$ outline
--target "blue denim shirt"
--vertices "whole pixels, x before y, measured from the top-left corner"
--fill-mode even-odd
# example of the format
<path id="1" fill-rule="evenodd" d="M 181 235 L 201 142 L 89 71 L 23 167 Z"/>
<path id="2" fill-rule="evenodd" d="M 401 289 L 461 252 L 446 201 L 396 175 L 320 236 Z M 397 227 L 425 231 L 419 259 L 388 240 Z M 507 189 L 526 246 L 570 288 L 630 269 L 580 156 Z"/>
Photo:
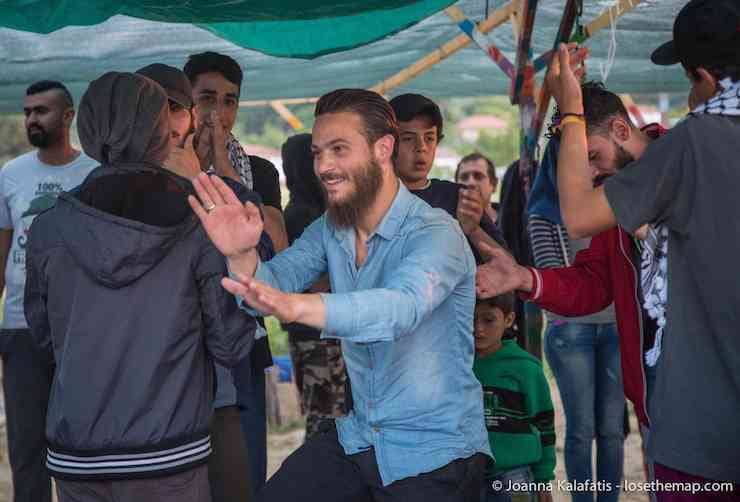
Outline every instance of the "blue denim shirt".
<path id="1" fill-rule="evenodd" d="M 361 269 L 356 267 L 355 230 L 334 228 L 325 215 L 315 221 L 291 247 L 257 268 L 255 277 L 284 291 L 302 292 L 328 271 L 333 293 L 321 295 L 326 307 L 326 323 L 322 338 L 339 338 L 352 386 L 354 409 L 350 414 L 337 420 L 338 439 L 348 456 L 373 447 L 383 485 L 443 467 L 454 460 L 480 452 L 490 455 L 487 433 L 484 425 L 482 388 L 472 372 L 474 356 L 473 326 L 475 261 L 458 223 L 442 210 L 432 208 L 401 185 L 392 205 L 367 243 L 368 255 Z"/>

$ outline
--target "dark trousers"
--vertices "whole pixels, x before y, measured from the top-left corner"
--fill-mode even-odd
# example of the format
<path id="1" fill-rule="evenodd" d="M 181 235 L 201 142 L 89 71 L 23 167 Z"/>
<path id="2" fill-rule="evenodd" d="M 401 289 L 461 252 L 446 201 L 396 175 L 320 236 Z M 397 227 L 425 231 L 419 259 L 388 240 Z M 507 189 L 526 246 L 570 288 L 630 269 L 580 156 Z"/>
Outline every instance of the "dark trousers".
<path id="1" fill-rule="evenodd" d="M 53 368 L 38 352 L 31 338 L 29 330 L 1 330 L 0 335 L 0 352 L 2 356 L 3 390 L 4 391 L 8 449 L 14 489 L 14 502 L 51 502 L 51 488 L 50 477 L 46 469 L 46 444 L 45 433 L 46 415 L 53 373 Z"/>
<path id="2" fill-rule="evenodd" d="M 247 359 L 232 370 L 237 391 L 237 403 L 240 409 L 241 422 L 249 460 L 251 485 L 254 493 L 265 484 L 267 469 L 267 431 L 265 385 L 265 374 L 263 369 L 255 370 L 248 357 Z"/>
<path id="3" fill-rule="evenodd" d="M 235 405 L 215 409 L 211 430 L 212 453 L 209 459 L 208 472 L 211 494 L 213 502 L 247 502 L 253 500 L 249 464 L 246 445 L 241 424 L 239 408 Z"/>
<path id="4" fill-rule="evenodd" d="M 203 465 L 184 472 L 167 476 L 142 479 L 111 481 L 71 481 L 57 480 L 57 493 L 59 502 L 211 502 L 208 484 L 208 468 Z"/>
<path id="5" fill-rule="evenodd" d="M 337 434 L 332 422 L 327 422 L 327 427 L 311 438 L 285 460 L 282 466 L 257 495 L 258 502 L 290 501 L 295 502 L 388 502 L 476 502 L 480 499 L 480 490 L 488 457 L 478 454 L 466 459 L 458 459 L 437 470 L 394 482 L 388 486 L 382 485 L 373 449 L 353 455 L 346 455 L 338 440 Z"/>

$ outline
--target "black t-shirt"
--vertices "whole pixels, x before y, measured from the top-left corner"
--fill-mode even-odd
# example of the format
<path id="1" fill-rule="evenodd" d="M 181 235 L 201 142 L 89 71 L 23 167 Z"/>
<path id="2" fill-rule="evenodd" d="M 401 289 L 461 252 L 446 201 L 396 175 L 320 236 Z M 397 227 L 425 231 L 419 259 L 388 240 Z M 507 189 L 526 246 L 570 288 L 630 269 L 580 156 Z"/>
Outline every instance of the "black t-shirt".
<path id="1" fill-rule="evenodd" d="M 456 215 L 459 197 L 459 190 L 465 186 L 453 182 L 436 179 L 431 179 L 428 187 L 418 190 L 411 190 L 411 192 L 419 197 L 433 207 L 443 209 L 454 218 L 457 219 Z M 498 243 L 506 248 L 505 241 L 500 229 L 493 223 L 488 215 L 484 213 L 480 223 L 481 229 Z M 470 245 L 478 264 L 482 263 L 482 259 L 475 247 Z"/>
<path id="2" fill-rule="evenodd" d="M 273 207 L 282 211 L 281 200 L 281 193 L 279 181 L 279 175 L 275 166 L 269 161 L 261 157 L 248 155 L 252 171 L 253 183 L 253 190 L 261 196 L 263 205 Z"/>

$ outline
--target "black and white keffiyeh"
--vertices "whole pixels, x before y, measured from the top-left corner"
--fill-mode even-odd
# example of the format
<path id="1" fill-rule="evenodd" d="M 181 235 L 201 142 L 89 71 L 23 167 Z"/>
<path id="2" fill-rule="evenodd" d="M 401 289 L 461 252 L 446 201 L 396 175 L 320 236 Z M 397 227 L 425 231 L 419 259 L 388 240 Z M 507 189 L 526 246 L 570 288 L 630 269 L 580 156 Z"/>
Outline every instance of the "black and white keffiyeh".
<path id="1" fill-rule="evenodd" d="M 250 190 L 253 190 L 253 175 L 251 166 L 248 155 L 239 142 L 230 132 L 226 144 L 228 152 L 229 160 L 244 186 Z M 212 165 L 206 172 L 209 174 L 215 173 L 215 169 Z"/>
<path id="2" fill-rule="evenodd" d="M 740 81 L 733 83 L 731 79 L 727 78 L 719 82 L 721 90 L 717 95 L 705 103 L 693 110 L 691 114 L 698 114 L 702 113 L 718 115 L 733 116 L 740 116 Z"/>
<path id="3" fill-rule="evenodd" d="M 641 283 L 644 301 L 643 306 L 649 317 L 656 321 L 657 327 L 654 344 L 652 348 L 646 352 L 645 357 L 646 364 L 652 367 L 657 363 L 661 349 L 662 336 L 666 323 L 666 315 L 668 283 L 667 276 L 668 236 L 668 229 L 663 225 L 649 225 L 647 235 L 643 244 L 641 260 Z"/>
<path id="4" fill-rule="evenodd" d="M 667 272 L 668 266 L 668 229 L 662 225 L 650 225 L 641 256 L 641 284 L 643 291 L 644 302 L 643 306 L 650 317 L 656 321 L 657 328 L 654 346 L 645 354 L 645 358 L 647 366 L 653 366 L 657 363 L 661 350 L 662 338 L 666 324 L 666 317 L 668 282 Z M 705 114 L 729 116 L 740 116 L 740 82 L 733 82 L 728 78 L 719 82 L 720 92 L 715 96 L 692 111 L 690 115 Z"/>

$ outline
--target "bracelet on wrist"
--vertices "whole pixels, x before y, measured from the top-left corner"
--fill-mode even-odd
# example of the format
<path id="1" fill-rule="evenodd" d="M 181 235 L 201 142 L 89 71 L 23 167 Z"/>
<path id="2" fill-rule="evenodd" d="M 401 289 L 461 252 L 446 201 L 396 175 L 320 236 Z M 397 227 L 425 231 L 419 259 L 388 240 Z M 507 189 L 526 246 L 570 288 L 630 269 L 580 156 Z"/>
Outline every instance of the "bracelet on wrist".
<path id="1" fill-rule="evenodd" d="M 562 118 L 558 126 L 558 129 L 562 129 L 565 125 L 572 124 L 580 124 L 584 126 L 586 125 L 586 122 L 582 115 L 580 116 L 576 114 L 568 114 Z"/>

